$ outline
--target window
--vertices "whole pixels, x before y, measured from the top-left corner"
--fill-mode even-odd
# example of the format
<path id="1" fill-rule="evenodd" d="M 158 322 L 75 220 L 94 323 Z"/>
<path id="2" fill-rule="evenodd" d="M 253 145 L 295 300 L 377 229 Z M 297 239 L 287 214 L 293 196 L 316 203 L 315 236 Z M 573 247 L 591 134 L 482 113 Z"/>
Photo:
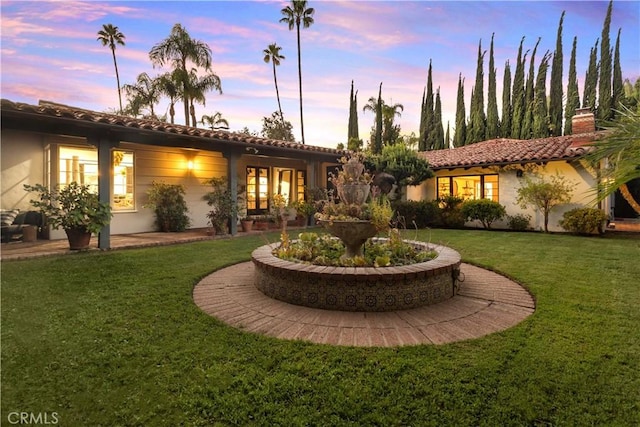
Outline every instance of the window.
<path id="1" fill-rule="evenodd" d="M 113 206 L 114 210 L 132 210 L 135 208 L 134 199 L 134 156 L 132 152 L 116 150 L 112 152 L 113 170 Z"/>
<path id="2" fill-rule="evenodd" d="M 298 170 L 296 173 L 297 197 L 297 201 L 301 201 L 305 200 L 306 178 L 306 171 Z"/>
<path id="3" fill-rule="evenodd" d="M 498 175 L 472 175 L 474 176 L 437 177 L 437 193 L 439 198 L 450 195 L 456 196 L 466 200 L 486 198 L 498 202 L 499 186 Z"/>
<path id="4" fill-rule="evenodd" d="M 59 147 L 59 159 L 58 163 L 59 167 L 58 184 L 62 185 L 66 185 L 72 182 L 76 182 L 82 185 L 88 185 L 92 191 L 97 193 L 98 189 L 98 175 L 97 150 L 69 147 Z"/>
<path id="5" fill-rule="evenodd" d="M 247 214 L 250 215 L 263 214 L 267 212 L 269 207 L 268 203 L 269 195 L 269 172 L 268 168 L 260 167 L 247 167 L 247 174 L 246 178 L 247 188 Z"/>

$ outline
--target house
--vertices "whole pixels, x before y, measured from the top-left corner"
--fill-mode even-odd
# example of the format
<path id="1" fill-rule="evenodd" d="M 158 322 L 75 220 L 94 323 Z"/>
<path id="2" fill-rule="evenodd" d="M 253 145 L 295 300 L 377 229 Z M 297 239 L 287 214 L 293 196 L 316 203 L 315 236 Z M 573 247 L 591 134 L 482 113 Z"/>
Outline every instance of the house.
<path id="1" fill-rule="evenodd" d="M 44 101 L 33 105 L 1 99 L 1 200 L 3 209 L 30 209 L 30 194 L 23 189 L 23 185 L 40 183 L 52 188 L 74 181 L 93 187 L 102 201 L 110 203 L 114 214 L 111 223 L 99 234 L 99 248 L 109 249 L 109 235 L 155 231 L 153 210 L 144 208 L 147 191 L 153 181 L 184 185 L 193 228 L 207 227 L 206 214 L 209 208 L 201 197 L 210 189 L 202 183 L 209 178 L 226 176 L 234 199 L 241 192 L 246 201 L 248 215 L 264 213 L 269 207 L 269 198 L 275 194 L 283 194 L 290 202 L 304 198 L 305 189 L 326 187 L 327 170 L 336 166 L 345 151 L 256 137 L 225 131 L 204 129 L 91 111 Z M 49 230 L 45 238 L 60 239 L 65 237 L 63 230 Z M 231 233 L 236 233 L 236 221 L 231 221 Z"/>
<path id="2" fill-rule="evenodd" d="M 408 189 L 407 198 L 414 200 L 432 200 L 447 195 L 452 195 L 467 199 L 488 198 L 504 205 L 508 215 L 523 214 L 532 215 L 530 226 L 535 229 L 543 229 L 544 219 L 542 214 L 532 209 L 524 210 L 516 205 L 517 192 L 525 175 L 533 173 L 549 176 L 558 173 L 575 184 L 571 203 L 557 207 L 551 211 L 549 222 L 549 231 L 563 231 L 558 223 L 564 212 L 577 207 L 592 206 L 595 196 L 594 190 L 597 185 L 597 172 L 583 159 L 589 148 L 585 146 L 592 143 L 604 133 L 596 130 L 594 116 L 588 109 L 579 110 L 572 119 L 573 135 L 526 140 L 502 139 L 490 140 L 452 149 L 429 151 L 421 153 L 435 172 L 435 176 L 418 186 Z M 613 201 L 611 197 L 598 205 L 605 213 L 613 215 Z M 492 228 L 506 228 L 506 221 L 493 223 Z M 469 222 L 470 226 L 481 226 Z"/>

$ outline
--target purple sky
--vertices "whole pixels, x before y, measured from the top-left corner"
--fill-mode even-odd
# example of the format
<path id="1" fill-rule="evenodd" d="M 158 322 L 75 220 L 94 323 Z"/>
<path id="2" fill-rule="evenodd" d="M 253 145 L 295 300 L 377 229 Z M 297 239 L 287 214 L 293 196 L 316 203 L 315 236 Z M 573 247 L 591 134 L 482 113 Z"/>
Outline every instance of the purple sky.
<path id="1" fill-rule="evenodd" d="M 305 134 L 307 144 L 331 147 L 346 141 L 350 84 L 354 79 L 358 94 L 360 135 L 366 142 L 375 116 L 361 111 L 368 98 L 377 95 L 379 82 L 383 82 L 383 100 L 405 105 L 400 122 L 403 134 L 417 133 L 422 95 L 426 82 L 429 59 L 433 62 L 434 90 L 440 86 L 445 129 L 448 121 L 454 126 L 458 74 L 465 78 L 466 111 L 475 77 L 478 42 L 487 50 L 493 32 L 499 103 L 505 62 L 509 59 L 513 76 L 519 41 L 525 36 L 525 49 L 532 49 L 541 36 L 536 63 L 547 50 L 554 51 L 559 17 L 565 9 L 563 41 L 565 91 L 573 36 L 578 38 L 577 62 L 580 98 L 591 46 L 600 38 L 608 1 L 425 2 L 421 1 L 308 1 L 308 6 L 315 8 L 315 24 L 301 32 Z M 106 22 L 119 27 L 126 37 L 126 45 L 116 49 L 121 84 L 132 83 L 142 71 L 154 76 L 166 70 L 151 67 L 148 50 L 168 36 L 173 25 L 180 22 L 193 37 L 207 43 L 213 51 L 213 71 L 221 78 L 223 94 L 209 93 L 206 106 L 196 105 L 196 117 L 219 111 L 229 121 L 231 130 L 261 130 L 261 119 L 277 110 L 271 63 L 264 64 L 262 50 L 275 41 L 286 58 L 276 70 L 284 115 L 293 124 L 295 139 L 300 140 L 296 35 L 280 22 L 280 10 L 289 3 L 281 1 L 202 1 L 180 2 L 156 1 L 92 1 L 34 2 L 1 0 L 1 20 L 2 98 L 34 104 L 43 99 L 98 111 L 115 110 L 118 102 L 111 51 L 96 41 L 96 34 Z M 635 81 L 640 75 L 640 1 L 614 1 L 610 36 L 613 49 L 618 29 L 622 27 L 621 50 L 623 77 Z M 176 122 L 184 123 L 182 104 L 176 106 Z M 489 53 L 484 63 L 486 97 Z M 166 113 L 167 101 L 162 101 L 155 112 Z"/>

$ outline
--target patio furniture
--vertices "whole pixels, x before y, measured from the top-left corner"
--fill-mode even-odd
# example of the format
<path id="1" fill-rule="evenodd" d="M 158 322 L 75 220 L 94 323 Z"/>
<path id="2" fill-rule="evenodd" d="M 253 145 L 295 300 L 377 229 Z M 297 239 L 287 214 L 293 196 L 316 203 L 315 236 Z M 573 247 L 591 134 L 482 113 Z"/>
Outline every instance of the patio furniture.
<path id="1" fill-rule="evenodd" d="M 44 225 L 44 221 L 42 213 L 35 211 L 21 211 L 15 209 L 11 210 L 0 210 L 1 234 L 1 241 L 4 242 L 20 239 L 32 241 L 37 239 L 37 231 Z M 34 226 L 36 232 L 34 237 Z"/>

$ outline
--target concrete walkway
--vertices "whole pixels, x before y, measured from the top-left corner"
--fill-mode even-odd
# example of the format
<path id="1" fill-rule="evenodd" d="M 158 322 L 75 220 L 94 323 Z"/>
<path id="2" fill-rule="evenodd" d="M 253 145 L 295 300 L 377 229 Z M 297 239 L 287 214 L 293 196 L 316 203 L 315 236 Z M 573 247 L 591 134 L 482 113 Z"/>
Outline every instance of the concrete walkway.
<path id="1" fill-rule="evenodd" d="M 442 344 L 481 337 L 516 325 L 535 311 L 535 303 L 532 297 L 523 287 L 499 274 L 468 264 L 462 264 L 461 268 L 464 278 L 458 295 L 443 303 L 411 310 L 381 313 L 346 312 L 316 309 L 293 305 L 269 298 L 256 289 L 253 283 L 253 263 L 246 262 L 216 271 L 197 284 L 193 294 L 195 303 L 206 313 L 233 327 L 278 338 L 344 346 L 366 346 L 389 347 L 424 344 Z"/>

